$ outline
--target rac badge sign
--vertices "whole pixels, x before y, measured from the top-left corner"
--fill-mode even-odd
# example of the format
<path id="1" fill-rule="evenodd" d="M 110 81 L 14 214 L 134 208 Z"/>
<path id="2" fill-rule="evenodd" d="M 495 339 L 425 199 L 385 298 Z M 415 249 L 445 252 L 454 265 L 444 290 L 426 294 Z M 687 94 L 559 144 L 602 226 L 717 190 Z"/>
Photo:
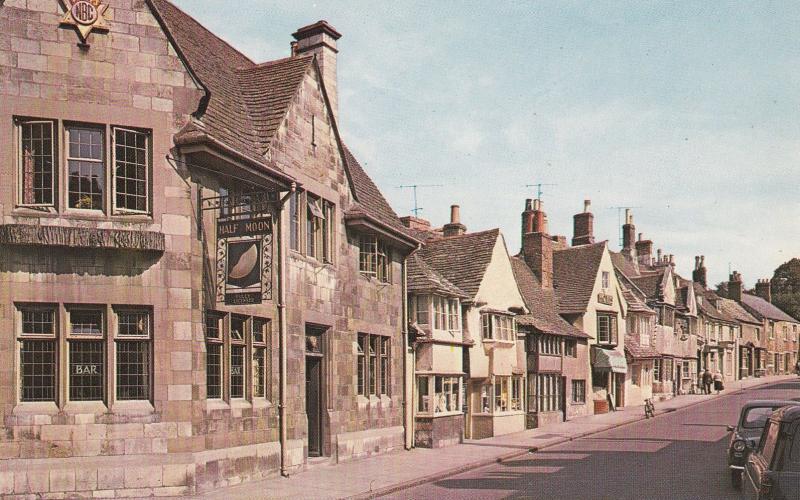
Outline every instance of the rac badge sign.
<path id="1" fill-rule="evenodd" d="M 64 0 L 66 11 L 65 15 L 61 22 L 61 26 L 73 26 L 77 31 L 81 39 L 82 44 L 85 44 L 88 36 L 93 30 L 103 31 L 107 31 L 109 28 L 104 17 L 104 14 L 108 7 L 99 0 Z"/>

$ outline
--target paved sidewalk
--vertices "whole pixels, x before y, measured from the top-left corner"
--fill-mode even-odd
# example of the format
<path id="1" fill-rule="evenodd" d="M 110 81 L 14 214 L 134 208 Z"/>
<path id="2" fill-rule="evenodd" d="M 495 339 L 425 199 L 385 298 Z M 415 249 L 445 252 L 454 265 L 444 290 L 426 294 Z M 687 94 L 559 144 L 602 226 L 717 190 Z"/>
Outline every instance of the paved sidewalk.
<path id="1" fill-rule="evenodd" d="M 627 407 L 611 413 L 581 417 L 568 421 L 518 433 L 480 440 L 467 440 L 462 444 L 440 449 L 428 449 L 418 448 L 408 451 L 403 450 L 348 463 L 317 466 L 288 478 L 275 477 L 204 493 L 203 498 L 219 499 L 250 498 L 369 498 L 442 478 L 453 474 L 510 458 L 644 419 L 643 407 Z M 685 395 L 661 402 L 656 402 L 656 416 L 719 397 L 715 395 Z M 786 375 L 743 380 L 731 383 L 720 395 L 730 394 L 750 387 L 796 378 Z"/>

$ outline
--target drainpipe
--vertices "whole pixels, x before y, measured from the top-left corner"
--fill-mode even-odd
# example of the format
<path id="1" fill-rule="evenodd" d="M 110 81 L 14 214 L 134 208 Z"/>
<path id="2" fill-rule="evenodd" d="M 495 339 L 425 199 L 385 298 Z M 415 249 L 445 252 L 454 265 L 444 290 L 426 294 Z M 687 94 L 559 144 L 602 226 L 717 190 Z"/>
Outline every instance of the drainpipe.
<path id="1" fill-rule="evenodd" d="M 278 238 L 277 252 L 278 280 L 278 313 L 280 350 L 279 371 L 280 384 L 279 397 L 279 421 L 280 427 L 279 431 L 280 437 L 280 472 L 282 476 L 288 477 L 287 426 L 288 428 L 286 403 L 287 399 L 287 335 L 286 318 L 285 253 L 285 246 L 283 224 L 283 208 L 286 202 L 296 191 L 297 185 L 293 182 L 288 193 L 280 200 L 278 212 L 278 222 L 277 226 Z"/>
<path id="2" fill-rule="evenodd" d="M 407 261 L 408 257 L 403 261 L 402 268 L 402 312 L 401 316 L 402 320 L 401 331 L 403 335 L 403 396 L 404 446 L 406 450 L 410 450 L 413 446 L 413 439 L 414 431 L 413 426 L 414 420 L 413 416 L 414 386 L 413 382 L 414 378 L 414 369 L 415 365 L 413 352 L 409 354 L 408 331 L 407 268 Z"/>

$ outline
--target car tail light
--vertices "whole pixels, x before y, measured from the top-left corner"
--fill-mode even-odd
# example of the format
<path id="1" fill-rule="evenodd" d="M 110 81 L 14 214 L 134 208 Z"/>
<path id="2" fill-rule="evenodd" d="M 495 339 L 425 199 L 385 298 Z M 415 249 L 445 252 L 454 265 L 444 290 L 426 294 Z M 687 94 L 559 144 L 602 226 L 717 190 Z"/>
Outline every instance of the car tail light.
<path id="1" fill-rule="evenodd" d="M 733 450 L 737 452 L 741 452 L 745 450 L 747 446 L 746 442 L 742 440 L 738 440 L 734 442 L 732 446 Z"/>

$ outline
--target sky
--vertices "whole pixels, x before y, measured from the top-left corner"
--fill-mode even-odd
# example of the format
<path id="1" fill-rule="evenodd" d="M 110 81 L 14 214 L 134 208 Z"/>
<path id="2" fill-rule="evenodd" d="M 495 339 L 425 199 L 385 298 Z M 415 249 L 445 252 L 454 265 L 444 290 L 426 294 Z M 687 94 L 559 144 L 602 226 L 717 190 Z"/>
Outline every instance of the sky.
<path id="1" fill-rule="evenodd" d="M 218 0 L 175 0 L 176 4 L 256 62 L 288 57 L 291 34 L 298 28 L 324 18 L 344 36 L 338 41 L 339 124 L 343 138 L 401 217 L 414 209 L 412 191 L 399 185 L 435 185 L 417 189 L 421 216 L 437 227 L 449 221 L 449 205 L 460 204 L 462 221 L 470 231 L 501 227 L 511 254 L 520 246 L 520 216 L 526 198 L 536 198 L 536 188 L 525 186 L 544 182 L 542 200 L 549 219 L 550 233 L 572 236 L 572 215 L 583 210 L 583 199 L 592 199 L 596 240 L 609 240 L 612 249 L 619 249 L 621 206 L 631 206 L 638 232 L 676 259 L 678 273 L 690 278 L 695 255 L 705 255 L 710 285 L 727 279 L 729 269 L 741 272 L 748 287 L 800 252 L 800 49 L 796 28 L 800 23 L 800 3 L 759 1 L 635 2 L 463 2 L 344 2 L 238 0 L 221 9 Z"/>

